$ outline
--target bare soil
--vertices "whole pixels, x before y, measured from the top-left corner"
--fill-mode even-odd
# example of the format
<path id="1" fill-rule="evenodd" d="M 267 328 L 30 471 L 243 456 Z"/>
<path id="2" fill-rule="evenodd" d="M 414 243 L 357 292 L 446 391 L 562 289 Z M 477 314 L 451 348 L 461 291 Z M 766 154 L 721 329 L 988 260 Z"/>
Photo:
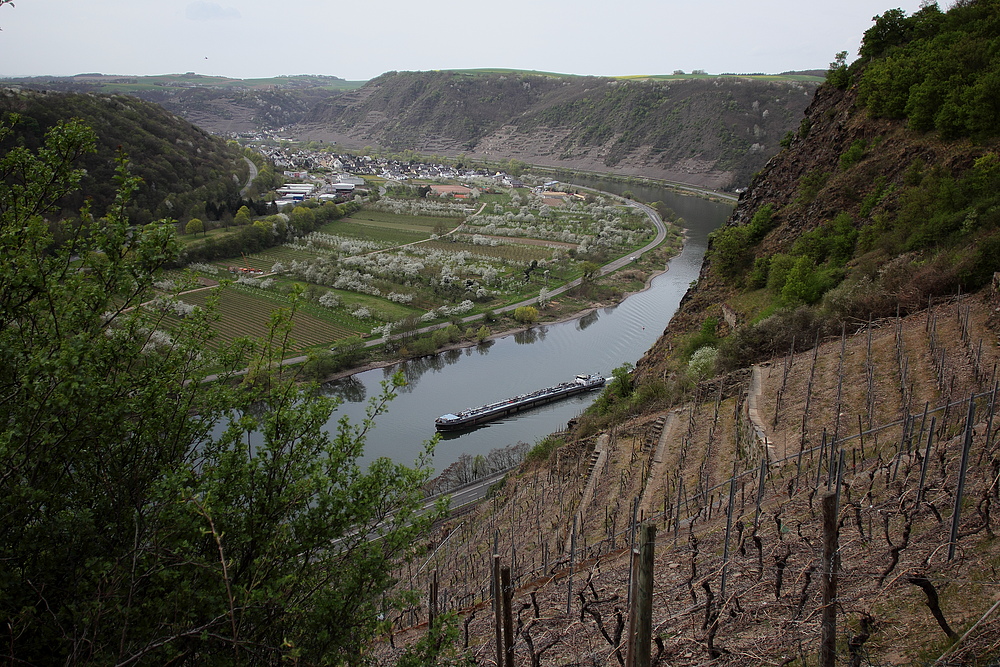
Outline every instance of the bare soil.
<path id="1" fill-rule="evenodd" d="M 445 607 L 459 612 L 460 641 L 480 664 L 493 662 L 495 653 L 489 572 L 495 543 L 502 563 L 512 567 L 516 665 L 609 665 L 624 657 L 628 603 L 631 517 L 658 525 L 654 574 L 652 651 L 659 665 L 816 665 L 820 635 L 822 566 L 819 498 L 838 485 L 828 463 L 844 454 L 840 491 L 837 649 L 839 662 L 867 665 L 931 662 L 946 653 L 948 665 L 984 665 L 1000 656 L 1000 618 L 993 606 L 1000 598 L 1000 549 L 994 536 L 1000 454 L 992 391 L 999 354 L 990 316 L 998 304 L 987 294 L 942 303 L 929 312 L 875 323 L 869 331 L 822 342 L 813 364 L 813 350 L 771 360 L 758 396 L 765 437 L 776 444 L 770 461 L 745 412 L 749 382 L 738 395 L 725 395 L 709 382 L 690 404 L 635 418 L 603 435 L 606 464 L 590 469 L 597 438 L 569 439 L 544 465 L 523 468 L 476 511 L 443 524 L 430 547 L 442 546 L 414 580 L 419 591 L 431 571 L 439 574 Z M 426 601 L 394 620 L 394 637 L 374 649 L 387 660 L 426 631 Z M 939 594 L 942 616 L 956 635 L 969 634 L 955 646 L 931 614 L 919 578 L 927 579 Z M 966 436 L 971 442 L 956 544 L 949 541 Z M 969 396 L 977 393 L 973 430 L 966 431 Z M 836 433 L 839 439 L 833 458 L 828 444 Z M 589 481 L 593 495 L 582 503 Z M 762 464 L 768 475 L 759 487 Z"/>

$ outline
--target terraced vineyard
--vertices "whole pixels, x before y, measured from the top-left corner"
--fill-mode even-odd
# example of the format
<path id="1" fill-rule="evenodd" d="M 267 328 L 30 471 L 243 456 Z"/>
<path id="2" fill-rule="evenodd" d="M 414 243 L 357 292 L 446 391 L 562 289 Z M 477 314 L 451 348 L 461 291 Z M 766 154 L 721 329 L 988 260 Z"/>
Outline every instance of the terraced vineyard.
<path id="1" fill-rule="evenodd" d="M 438 600 L 459 613 L 466 646 L 480 664 L 496 653 L 489 581 L 494 552 L 511 572 L 517 665 L 613 664 L 624 660 L 632 541 L 638 522 L 658 525 L 653 572 L 653 653 L 663 665 L 816 664 L 824 615 L 821 499 L 829 493 L 837 497 L 838 571 L 835 649 L 839 663 L 859 665 L 916 664 L 988 665 L 1000 658 L 1000 617 L 996 616 L 1000 554 L 995 538 L 1000 448 L 997 294 L 950 299 L 913 316 L 877 322 L 742 372 L 703 383 L 691 403 L 648 413 L 608 433 L 564 443 L 543 465 L 523 466 L 484 504 L 442 528 L 439 548 L 413 582 L 416 588 L 438 576 Z M 421 635 L 428 607 L 422 602 L 395 619 L 396 647 Z M 400 650 L 384 645 L 387 661 Z"/>

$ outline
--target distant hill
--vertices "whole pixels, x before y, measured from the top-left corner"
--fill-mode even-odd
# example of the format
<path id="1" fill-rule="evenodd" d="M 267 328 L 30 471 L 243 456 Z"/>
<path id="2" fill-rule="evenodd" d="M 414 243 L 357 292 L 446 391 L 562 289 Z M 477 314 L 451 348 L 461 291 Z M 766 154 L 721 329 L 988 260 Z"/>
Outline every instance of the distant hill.
<path id="1" fill-rule="evenodd" d="M 0 119 L 7 121 L 15 113 L 21 117 L 6 145 L 0 145 L 0 152 L 16 143 L 35 149 L 40 145 L 47 130 L 63 119 L 78 118 L 94 129 L 98 137 L 97 153 L 83 157 L 80 165 L 87 170 L 79 192 L 87 192 L 96 214 L 102 215 L 115 194 L 114 174 L 118 149 L 122 149 L 131 161 L 131 172 L 142 178 L 143 184 L 134 197 L 130 217 L 139 224 L 159 217 L 182 218 L 208 202 L 222 202 L 237 196 L 248 175 L 248 168 L 240 149 L 151 103 L 123 95 L 23 92 L 0 92 Z M 83 203 L 80 195 L 64 203 L 66 213 L 75 212 Z"/>
<path id="2" fill-rule="evenodd" d="M 518 72 L 443 71 L 439 72 L 388 72 L 360 88 L 323 101 L 289 133 L 298 138 L 331 141 L 358 148 L 368 145 L 399 151 L 410 149 L 422 154 L 467 155 L 475 159 L 515 160 L 541 165 L 661 178 L 722 189 L 744 186 L 778 149 L 781 138 L 796 127 L 818 84 L 815 76 L 762 77 L 697 76 L 616 78 L 576 77 Z"/>
<path id="3" fill-rule="evenodd" d="M 238 79 L 189 73 L 148 76 L 124 76 L 89 73 L 66 77 L 50 77 L 46 76 L 4 79 L 5 83 L 35 90 L 127 94 L 157 104 L 213 133 L 246 132 L 265 128 L 272 129 L 295 123 L 314 106 L 325 99 L 362 86 L 364 81 L 346 81 L 335 76 L 301 75 L 254 79 Z"/>
<path id="4" fill-rule="evenodd" d="M 299 139 L 337 142 L 350 149 L 374 148 L 502 161 L 514 160 L 553 167 L 646 176 L 721 189 L 742 188 L 778 149 L 780 140 L 796 127 L 825 71 L 804 71 L 770 75 L 735 74 L 723 76 L 700 74 L 649 75 L 607 78 L 500 69 L 417 72 L 388 72 L 368 82 L 351 82 L 333 77 L 302 76 L 241 80 L 190 74 L 152 77 L 117 77 L 97 74 L 6 80 L 24 87 L 71 91 L 127 93 L 151 101 L 213 133 L 271 130 Z"/>

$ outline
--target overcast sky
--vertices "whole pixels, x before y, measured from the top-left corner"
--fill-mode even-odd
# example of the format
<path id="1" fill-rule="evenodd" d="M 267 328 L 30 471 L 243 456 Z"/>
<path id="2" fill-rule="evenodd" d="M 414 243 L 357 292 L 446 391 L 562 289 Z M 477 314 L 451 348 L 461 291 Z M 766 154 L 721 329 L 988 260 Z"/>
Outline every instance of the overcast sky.
<path id="1" fill-rule="evenodd" d="M 710 73 L 776 72 L 827 67 L 837 52 L 848 51 L 852 60 L 872 17 L 896 6 L 911 14 L 919 8 L 920 0 L 599 0 L 508 0 L 504 1 L 458 0 L 339 2 L 332 0 L 204 0 L 172 2 L 145 0 L 16 0 L 15 6 L 0 6 L 0 76 L 67 75 L 88 72 L 141 75 L 193 72 L 239 78 L 269 77 L 284 74 L 320 74 L 365 81 L 387 71 L 498 67 L 596 75 L 665 74 L 702 68 Z"/>

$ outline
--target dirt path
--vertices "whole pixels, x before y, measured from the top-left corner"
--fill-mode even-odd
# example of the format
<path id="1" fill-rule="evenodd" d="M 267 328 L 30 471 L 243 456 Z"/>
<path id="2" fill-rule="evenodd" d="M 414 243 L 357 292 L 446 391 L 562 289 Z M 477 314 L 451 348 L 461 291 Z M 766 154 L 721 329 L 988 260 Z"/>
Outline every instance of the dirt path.
<path id="1" fill-rule="evenodd" d="M 668 443 L 676 444 L 680 442 L 683 435 L 680 428 L 681 420 L 677 418 L 681 409 L 674 409 L 667 414 L 657 444 L 650 467 L 649 474 L 640 499 L 639 506 L 640 513 L 647 515 L 653 515 L 653 502 L 654 490 L 662 490 L 664 486 L 664 479 L 667 466 L 666 455 Z"/>
<path id="2" fill-rule="evenodd" d="M 761 395 L 763 384 L 770 378 L 770 365 L 753 365 L 747 401 L 747 412 L 757 437 L 768 457 L 768 461 L 772 461 L 785 455 L 785 452 L 779 452 L 776 458 L 773 442 L 769 437 L 759 405 L 759 399 Z"/>
<path id="3" fill-rule="evenodd" d="M 597 439 L 594 451 L 592 455 L 588 474 L 588 478 L 577 512 L 579 516 L 585 517 L 594 497 L 600 474 L 604 468 L 608 458 L 608 451 L 609 437 L 607 433 L 602 433 Z M 566 539 L 564 546 L 564 555 L 568 556 L 570 544 Z"/>

